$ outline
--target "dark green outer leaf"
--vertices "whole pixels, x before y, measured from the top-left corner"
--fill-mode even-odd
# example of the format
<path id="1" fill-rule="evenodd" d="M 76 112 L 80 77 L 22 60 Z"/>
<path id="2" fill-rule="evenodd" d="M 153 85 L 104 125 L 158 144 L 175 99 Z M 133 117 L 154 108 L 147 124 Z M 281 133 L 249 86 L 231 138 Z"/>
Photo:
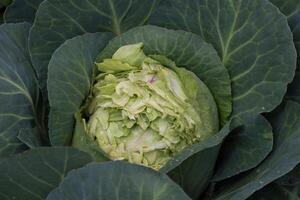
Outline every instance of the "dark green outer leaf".
<path id="1" fill-rule="evenodd" d="M 286 16 L 290 16 L 294 14 L 296 11 L 296 10 L 300 8 L 300 1 L 298 0 L 270 0 L 270 2 L 271 2 L 279 8 Z"/>
<path id="2" fill-rule="evenodd" d="M 296 54 L 292 40 L 292 36 L 285 17 L 280 13 L 278 9 L 269 2 L 265 0 L 200 0 L 196 1 L 192 0 L 166 0 L 161 2 L 158 9 L 153 14 L 150 19 L 150 23 L 170 28 L 186 30 L 200 35 L 206 41 L 212 44 L 219 54 L 231 77 L 233 94 L 233 115 L 236 116 L 244 114 L 256 114 L 273 110 L 281 102 L 286 90 L 287 84 L 292 81 L 296 64 Z"/>
<path id="3" fill-rule="evenodd" d="M 176 31 L 154 26 L 147 25 L 145 26 L 134 28 L 118 37 L 114 38 L 105 49 L 101 52 L 96 61 L 99 62 L 106 58 L 111 58 L 114 52 L 120 47 L 127 44 L 132 44 L 142 42 L 144 43 L 144 50 L 147 56 L 154 54 L 163 55 L 175 62 L 178 67 L 183 67 L 193 72 L 203 81 L 213 95 L 218 107 L 220 121 L 223 126 L 226 123 L 231 112 L 231 89 L 229 76 L 226 69 L 222 64 L 216 52 L 212 47 L 212 46 L 206 43 L 197 35 L 183 31 Z"/>
<path id="4" fill-rule="evenodd" d="M 266 119 L 263 116 L 259 115 L 244 120 L 240 119 L 235 123 L 243 124 L 243 126 L 231 132 L 224 142 L 220 151 L 220 157 L 218 162 L 216 166 L 216 173 L 214 177 L 214 181 L 219 181 L 225 179 L 242 172 L 250 169 L 258 165 L 271 152 L 273 145 L 273 137 L 272 128 Z"/>
<path id="5" fill-rule="evenodd" d="M 298 9 L 297 12 L 293 13 L 295 14 L 289 17 L 288 18 L 289 25 L 292 31 L 294 31 L 298 26 L 299 28 L 300 18 L 300 9 Z M 300 40 L 299 37 L 299 35 L 298 34 L 294 34 L 296 32 L 293 32 L 293 33 L 294 37 L 298 38 L 295 40 L 298 41 Z M 297 31 L 298 33 L 300 32 L 298 31 Z"/>
<path id="6" fill-rule="evenodd" d="M 144 24 L 147 20 L 152 10 L 155 6 L 158 0 L 144 0 L 142 4 L 140 0 L 62 0 L 45 0 L 40 6 L 37 12 L 35 21 L 30 33 L 30 50 L 34 66 L 37 72 L 41 86 L 44 90 L 46 87 L 47 71 L 47 66 L 54 50 L 62 44 L 66 40 L 79 35 L 90 32 L 112 32 L 119 34 L 133 27 Z"/>
<path id="7" fill-rule="evenodd" d="M 47 200 L 65 200 L 69 199 L 76 200 L 140 200 L 186 200 L 190 199 L 182 190 L 180 187 L 170 180 L 167 176 L 163 174 L 145 167 L 129 164 L 125 162 L 115 161 L 117 162 L 109 162 L 100 164 L 94 163 L 88 165 L 80 169 L 71 171 L 56 190 L 51 192 L 47 198 Z"/>
<path id="8" fill-rule="evenodd" d="M 248 169 L 249 165 L 252 168 L 258 164 L 269 152 L 272 145 L 272 133 L 269 125 L 263 117 L 259 115 L 260 116 L 253 117 L 246 119 L 234 119 L 227 123 L 218 134 L 213 137 L 209 138 L 203 142 L 192 146 L 184 150 L 165 165 L 160 171 L 168 172 L 171 178 L 179 184 L 184 190 L 188 194 L 195 199 L 203 192 L 211 178 L 212 169 L 215 164 L 219 151 L 221 142 L 226 137 L 229 132 L 233 131 L 234 133 L 251 134 L 252 131 L 257 130 L 258 133 L 265 133 L 268 138 L 263 139 L 268 141 L 265 147 L 262 145 L 256 150 L 263 152 L 262 155 L 255 155 L 259 158 L 254 159 L 248 155 L 252 159 L 253 163 L 236 166 L 236 164 L 240 162 L 239 160 L 235 161 L 234 158 L 239 159 L 238 154 L 235 148 L 230 149 L 226 152 L 233 154 L 227 162 L 224 161 L 216 165 L 217 169 L 223 167 L 227 168 L 221 173 L 219 173 L 217 178 L 228 177 L 236 174 Z M 244 137 L 243 144 L 251 141 L 252 138 Z M 243 123 L 248 123 L 245 130 L 241 131 Z M 255 143 L 249 148 L 254 148 Z M 229 170 L 230 166 L 234 169 Z M 246 157 L 245 153 L 241 155 Z M 225 153 L 223 157 L 226 157 Z"/>
<path id="9" fill-rule="evenodd" d="M 294 42 L 297 50 L 298 56 L 298 65 L 296 73 L 293 81 L 289 86 L 287 94 L 287 98 L 298 102 L 299 104 L 300 102 L 300 9 L 297 13 L 289 18 L 289 23 L 294 36 Z"/>
<path id="10" fill-rule="evenodd" d="M 27 48 L 27 39 L 30 25 L 26 23 L 21 23 L 17 24 L 4 24 L 0 26 L 0 97 L 0 157 L 4 157 L 21 151 L 25 148 L 21 141 L 16 138 L 21 128 L 28 128 L 30 129 L 36 126 L 36 110 L 39 92 L 35 75 L 30 61 L 30 57 Z"/>
<path id="11" fill-rule="evenodd" d="M 208 185 L 212 176 L 214 167 L 219 153 L 220 145 L 218 145 L 210 148 L 206 148 L 196 153 L 192 155 L 186 159 L 179 165 L 174 169 L 167 174 L 176 182 L 176 183 L 180 185 L 187 194 L 193 199 L 198 199 L 200 195 L 201 195 Z"/>
<path id="12" fill-rule="evenodd" d="M 290 171 L 300 162 L 300 151 L 299 147 L 300 141 L 300 105 L 289 100 L 269 116 L 269 120 L 274 130 L 274 147 L 272 153 L 256 168 L 243 175 L 228 180 L 220 183 L 214 199 L 221 200 L 244 200 L 256 191 Z"/>
<path id="13" fill-rule="evenodd" d="M 280 184 L 281 185 L 290 186 L 294 186 L 300 184 L 300 165 L 298 164 L 293 170 L 284 176 L 277 180 L 276 179 L 276 183 Z"/>
<path id="14" fill-rule="evenodd" d="M 88 95 L 92 82 L 94 66 L 94 61 L 97 55 L 105 46 L 112 37 L 113 34 L 109 33 L 95 33 L 91 34 L 86 34 L 82 36 L 79 36 L 67 41 L 55 51 L 49 64 L 49 70 L 48 87 L 50 108 L 49 123 L 49 136 L 52 145 L 67 145 L 71 143 L 72 136 L 75 123 L 74 115 L 79 111 L 82 104 Z"/>
<path id="15" fill-rule="evenodd" d="M 28 151 L 6 160 L 0 163 L 0 199 L 7 200 L 40 200 L 45 199 L 49 192 L 55 189 L 69 171 L 83 166 L 91 161 L 91 157 L 88 155 L 73 148 L 51 147 L 43 148 L 38 148 Z"/>
<path id="16" fill-rule="evenodd" d="M 34 148 L 38 147 L 43 146 L 41 136 L 41 134 L 37 128 L 33 128 L 33 129 L 28 128 L 26 129 L 20 129 L 19 133 L 17 137 L 21 142 L 25 144 L 30 148 Z"/>
<path id="17" fill-rule="evenodd" d="M 0 0 L 0 23 L 1 25 L 4 21 L 3 17 L 6 7 L 10 2 L 11 4 L 11 0 Z"/>
<path id="18" fill-rule="evenodd" d="M 31 23 L 33 23 L 36 11 L 37 10 L 39 5 L 43 0 L 14 0 L 14 2 L 9 6 L 7 8 L 4 15 L 4 19 L 6 23 L 20 22 L 24 22 L 25 21 Z"/>
<path id="19" fill-rule="evenodd" d="M 248 199 L 251 200 L 300 200 L 300 185 L 299 185 L 292 187 L 284 186 L 279 184 L 275 182 L 273 182 L 261 190 L 257 192 L 252 196 Z"/>
<path id="20" fill-rule="evenodd" d="M 300 103 L 300 71 L 296 71 L 296 73 L 293 81 L 289 86 L 288 91 L 286 97 L 287 99 L 295 101 L 299 103 Z"/>
<path id="21" fill-rule="evenodd" d="M 0 0 L 0 8 L 8 5 L 11 3 L 11 0 Z"/>

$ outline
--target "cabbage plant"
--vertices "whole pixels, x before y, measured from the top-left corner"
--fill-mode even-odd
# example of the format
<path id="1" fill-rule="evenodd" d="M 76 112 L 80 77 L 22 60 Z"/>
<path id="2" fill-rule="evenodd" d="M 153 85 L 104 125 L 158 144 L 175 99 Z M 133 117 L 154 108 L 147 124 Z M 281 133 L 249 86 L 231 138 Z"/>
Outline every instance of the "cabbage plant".
<path id="1" fill-rule="evenodd" d="M 98 0 L 15 0 L 4 11 L 4 22 L 0 27 L 0 199 L 33 200 L 37 199 L 58 200 L 137 199 L 176 200 L 193 199 L 197 200 L 290 199 L 299 198 L 300 128 L 299 66 L 300 38 L 300 2 L 296 0 Z"/>

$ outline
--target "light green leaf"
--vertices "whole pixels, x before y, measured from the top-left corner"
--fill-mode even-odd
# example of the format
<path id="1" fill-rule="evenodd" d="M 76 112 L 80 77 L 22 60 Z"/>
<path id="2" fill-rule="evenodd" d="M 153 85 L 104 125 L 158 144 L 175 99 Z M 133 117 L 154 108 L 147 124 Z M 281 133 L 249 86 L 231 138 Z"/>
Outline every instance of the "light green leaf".
<path id="1" fill-rule="evenodd" d="M 177 67 L 174 62 L 168 59 L 164 56 L 158 55 L 153 55 L 149 57 L 151 57 L 159 62 L 163 65 L 170 68 L 175 71 L 179 78 L 182 84 L 185 89 L 184 93 L 186 94 L 188 98 L 196 112 L 200 114 L 203 125 L 206 129 L 207 134 L 212 133 L 217 133 L 219 130 L 219 125 L 218 112 L 216 104 L 214 99 L 208 87 L 192 72 L 181 67 L 181 68 Z"/>
<path id="2" fill-rule="evenodd" d="M 214 181 L 219 181 L 230 177 L 257 166 L 271 151 L 273 146 L 273 137 L 272 128 L 266 119 L 263 116 L 259 115 L 244 120 L 238 119 L 236 123 L 243 124 L 242 126 L 230 133 L 224 142 L 220 151 L 220 155 L 219 157 L 218 164 L 216 167 L 216 173 L 214 176 Z"/>
<path id="3" fill-rule="evenodd" d="M 128 64 L 132 66 L 140 67 L 146 56 L 145 55 L 143 51 L 143 43 L 138 43 L 136 44 L 130 45 L 126 45 L 120 48 L 116 51 L 112 57 L 112 59 L 118 60 Z"/>
<path id="4" fill-rule="evenodd" d="M 25 128 L 31 129 L 38 125 L 37 123 L 36 114 L 39 92 L 35 75 L 30 61 L 30 57 L 27 48 L 27 39 L 30 25 L 26 23 L 21 23 L 17 24 L 4 24 L 0 26 L 0 97 L 0 157 L 4 157 L 24 150 L 25 146 L 17 137 L 20 129 Z"/>
<path id="5" fill-rule="evenodd" d="M 292 36 L 285 17 L 279 11 L 276 7 L 266 0 L 200 0 L 196 1 L 192 0 L 165 0 L 160 3 L 159 7 L 151 16 L 150 23 L 174 29 L 186 30 L 200 35 L 206 42 L 211 43 L 218 52 L 231 77 L 231 82 L 233 93 L 233 116 L 237 116 L 245 114 L 256 114 L 273 110 L 281 102 L 286 90 L 287 84 L 292 81 L 296 64 L 296 54 L 292 40 Z"/>
<path id="6" fill-rule="evenodd" d="M 299 147 L 300 141 L 300 105 L 291 101 L 285 103 L 275 111 L 270 114 L 268 118 L 273 128 L 274 134 L 274 147 L 272 153 L 256 168 L 242 175 L 220 183 L 216 191 L 214 199 L 219 200 L 242 200 L 247 198 L 256 191 L 292 170 L 300 161 L 300 151 Z"/>
<path id="7" fill-rule="evenodd" d="M 194 110 L 201 116 L 201 120 L 205 128 L 203 128 L 207 133 L 203 135 L 208 135 L 213 133 L 213 134 L 217 133 L 220 129 L 218 116 L 218 112 L 217 108 L 216 103 L 208 87 L 193 73 L 189 71 L 184 68 L 177 68 L 173 69 L 179 77 L 186 91 L 185 92 L 192 105 Z"/>
<path id="8" fill-rule="evenodd" d="M 74 116 L 79 110 L 83 102 L 87 98 L 93 79 L 94 61 L 98 53 L 104 48 L 108 41 L 112 38 L 112 34 L 108 33 L 94 33 L 76 37 L 66 42 L 55 51 L 49 64 L 49 68 L 48 87 L 50 108 L 49 123 L 49 136 L 52 145 L 67 145 L 71 143 L 75 120 Z"/>
<path id="9" fill-rule="evenodd" d="M 194 34 L 182 31 L 175 31 L 155 26 L 144 26 L 142 27 L 134 28 L 118 37 L 114 38 L 109 44 L 101 53 L 97 58 L 96 62 L 100 62 L 107 58 L 111 58 L 114 52 L 120 47 L 127 44 L 133 44 L 141 42 L 144 43 L 144 51 L 146 55 L 151 55 L 155 54 L 159 55 L 163 55 L 175 62 L 178 67 L 183 67 L 193 72 L 203 81 L 213 95 L 218 107 L 220 120 L 223 126 L 226 122 L 231 112 L 231 92 L 229 76 L 226 69 L 222 64 L 215 50 L 208 44 L 204 42 L 201 38 Z"/>
<path id="10" fill-rule="evenodd" d="M 25 21 L 31 23 L 33 23 L 36 11 L 37 11 L 39 4 L 44 0 L 14 0 L 12 4 L 9 6 L 7 8 L 4 15 L 4 19 L 6 23 L 20 22 L 24 22 Z"/>
<path id="11" fill-rule="evenodd" d="M 181 188 L 169 179 L 166 175 L 142 166 L 134 165 L 118 161 L 116 162 L 109 162 L 100 164 L 94 163 L 88 165 L 80 169 L 70 172 L 57 189 L 51 192 L 47 198 L 47 200 L 64 200 L 68 199 L 77 200 L 101 200 L 105 199 L 114 200 L 172 200 L 186 200 L 190 199 L 182 190 Z"/>
<path id="12" fill-rule="evenodd" d="M 30 50 L 34 66 L 37 72 L 41 87 L 45 89 L 47 76 L 47 66 L 54 50 L 62 44 L 66 40 L 85 33 L 104 32 L 112 32 L 119 34 L 135 26 L 143 25 L 147 20 L 151 12 L 156 5 L 158 0 L 144 0 L 142 4 L 139 0 L 65 0 L 45 0 L 40 6 L 36 14 L 36 18 L 30 33 Z"/>
<path id="13" fill-rule="evenodd" d="M 11 158 L 7 159 L 0 163 L 0 199 L 30 200 L 38 200 L 45 199 L 49 192 L 56 188 L 70 170 L 78 168 L 83 166 L 91 161 L 90 156 L 73 148 L 53 147 L 45 147 L 43 148 L 38 148 L 30 150 Z"/>
<path id="14" fill-rule="evenodd" d="M 72 142 L 72 146 L 81 150 L 82 151 L 89 153 L 92 157 L 94 161 L 101 162 L 108 161 L 110 160 L 106 154 L 100 149 L 98 145 L 91 137 L 87 136 L 84 125 L 82 120 L 82 116 L 80 116 L 80 113 L 76 113 L 75 116 L 76 122 L 73 137 Z"/>

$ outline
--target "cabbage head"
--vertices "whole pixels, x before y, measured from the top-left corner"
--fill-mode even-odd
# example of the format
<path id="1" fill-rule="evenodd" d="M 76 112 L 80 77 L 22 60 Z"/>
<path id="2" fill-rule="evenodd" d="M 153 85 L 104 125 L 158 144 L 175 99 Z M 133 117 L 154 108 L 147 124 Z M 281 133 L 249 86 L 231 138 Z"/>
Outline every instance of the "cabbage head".
<path id="1" fill-rule="evenodd" d="M 155 169 L 159 169 L 171 158 L 186 147 L 199 142 L 218 131 L 219 122 L 216 104 L 209 90 L 192 72 L 176 67 L 174 63 L 166 58 L 158 56 L 146 56 L 143 51 L 143 43 L 121 46 L 113 55 L 111 59 L 105 59 L 101 62 L 96 64 L 100 73 L 96 78 L 93 86 L 91 95 L 84 111 L 86 118 L 86 132 L 112 160 L 126 160 L 133 163 L 149 166 Z M 198 100 L 190 94 L 187 90 L 201 90 L 203 96 Z M 191 78 L 187 81 L 193 82 L 188 85 L 182 83 L 181 78 Z M 172 67 L 169 68 L 158 60 L 164 59 Z"/>

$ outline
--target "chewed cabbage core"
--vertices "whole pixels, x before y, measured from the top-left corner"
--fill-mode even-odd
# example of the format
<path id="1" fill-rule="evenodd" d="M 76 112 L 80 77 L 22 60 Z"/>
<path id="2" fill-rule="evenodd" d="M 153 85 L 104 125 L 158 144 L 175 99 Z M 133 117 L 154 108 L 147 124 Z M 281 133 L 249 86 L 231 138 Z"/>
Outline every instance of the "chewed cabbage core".
<path id="1" fill-rule="evenodd" d="M 97 77 L 92 90 L 91 99 L 86 110 L 88 117 L 86 124 L 86 132 L 111 159 L 116 160 L 126 160 L 132 163 L 141 164 L 156 169 L 160 168 L 177 153 L 184 149 L 184 148 L 200 141 L 205 136 L 200 132 L 201 117 L 196 111 L 186 95 L 184 86 L 176 73 L 172 70 L 164 66 L 159 62 L 145 55 L 142 49 L 143 43 L 138 44 L 123 46 L 115 53 L 111 59 L 106 59 L 101 63 L 97 63 L 98 68 L 101 73 Z"/>

